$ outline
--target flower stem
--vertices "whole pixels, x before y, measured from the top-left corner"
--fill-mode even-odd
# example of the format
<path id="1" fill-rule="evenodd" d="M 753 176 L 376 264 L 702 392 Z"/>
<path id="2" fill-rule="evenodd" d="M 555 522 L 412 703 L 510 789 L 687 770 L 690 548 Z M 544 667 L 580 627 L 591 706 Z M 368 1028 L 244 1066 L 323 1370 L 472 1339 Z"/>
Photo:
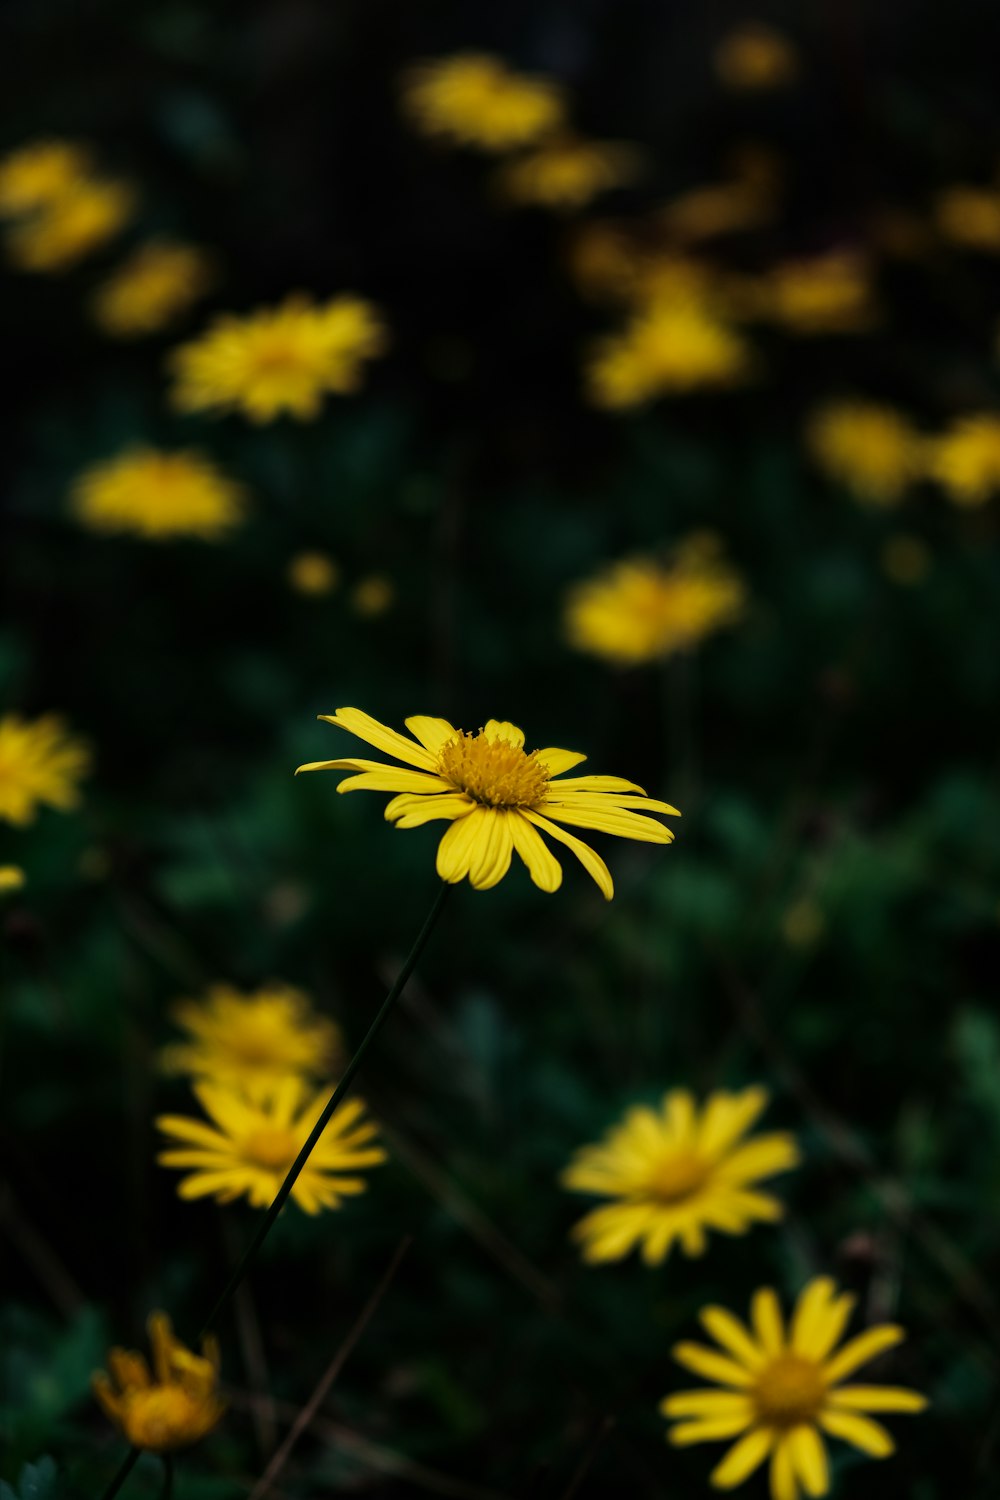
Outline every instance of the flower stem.
<path id="1" fill-rule="evenodd" d="M 197 1342 L 214 1328 L 242 1283 L 294 1186 L 311 1153 L 337 1107 L 346 1094 L 369 1049 L 373 1044 L 410 977 L 426 945 L 444 904 L 451 885 L 443 881 L 432 907 L 401 969 L 357 1050 L 351 1059 L 325 1107 L 288 1172 L 269 1208 L 202 1326 Z M 140 1450 L 132 1447 L 101 1499 L 113 1500 L 139 1457 Z M 165 1494 L 169 1497 L 169 1482 Z"/>

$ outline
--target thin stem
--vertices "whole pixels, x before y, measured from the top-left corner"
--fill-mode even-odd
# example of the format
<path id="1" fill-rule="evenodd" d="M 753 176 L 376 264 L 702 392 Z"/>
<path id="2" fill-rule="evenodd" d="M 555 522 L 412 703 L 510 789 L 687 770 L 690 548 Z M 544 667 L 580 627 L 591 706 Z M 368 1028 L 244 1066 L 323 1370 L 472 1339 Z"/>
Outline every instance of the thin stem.
<path id="1" fill-rule="evenodd" d="M 450 885 L 443 881 L 432 907 L 400 971 L 362 1041 L 349 1063 L 323 1111 L 288 1172 L 274 1199 L 200 1330 L 196 1343 L 214 1328 L 242 1283 L 289 1196 L 312 1151 L 337 1107 L 346 1094 L 369 1049 L 373 1044 L 410 977 L 426 945 L 444 905 Z M 104 1493 L 102 1500 L 113 1500 L 137 1461 L 140 1450 L 132 1447 Z"/>

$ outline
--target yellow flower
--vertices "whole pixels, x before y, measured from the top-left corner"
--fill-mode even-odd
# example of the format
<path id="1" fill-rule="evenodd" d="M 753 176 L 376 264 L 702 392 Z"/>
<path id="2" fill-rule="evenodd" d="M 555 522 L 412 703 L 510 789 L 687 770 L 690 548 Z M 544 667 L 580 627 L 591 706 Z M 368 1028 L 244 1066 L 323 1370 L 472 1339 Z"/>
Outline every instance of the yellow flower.
<path id="1" fill-rule="evenodd" d="M 84 742 L 68 734 L 61 718 L 51 713 L 31 722 L 15 714 L 7 714 L 0 722 L 0 819 L 22 826 L 34 821 L 39 803 L 65 811 L 72 810 L 79 804 L 78 782 L 90 771 L 91 755 Z"/>
<path id="2" fill-rule="evenodd" d="M 773 205 L 773 184 L 762 178 L 705 185 L 690 190 L 672 200 L 657 214 L 657 222 L 672 239 L 689 244 L 758 227 L 770 218 Z"/>
<path id="3" fill-rule="evenodd" d="M 75 143 L 59 140 L 41 140 L 10 152 L 0 160 L 0 217 L 15 217 L 33 213 L 69 193 L 84 179 L 90 168 L 90 154 L 86 149 Z"/>
<path id="4" fill-rule="evenodd" d="M 339 1030 L 331 1021 L 312 1012 L 307 995 L 280 982 L 272 982 L 246 994 L 227 984 L 211 985 L 204 1000 L 181 999 L 172 1007 L 172 1017 L 191 1039 L 168 1046 L 161 1055 L 164 1068 L 170 1073 L 184 1074 L 229 1086 L 237 1086 L 250 1091 L 270 1087 L 289 1076 L 331 1077 L 341 1062 L 342 1042 Z"/>
<path id="5" fill-rule="evenodd" d="M 162 1166 L 194 1169 L 178 1183 L 179 1197 L 188 1200 L 209 1196 L 224 1204 L 245 1195 L 253 1208 L 268 1208 L 327 1102 L 328 1092 L 311 1093 L 302 1079 L 289 1077 L 251 1096 L 203 1079 L 192 1086 L 212 1124 L 184 1116 L 160 1116 L 155 1123 L 162 1133 L 175 1143 L 156 1158 Z M 338 1106 L 293 1186 L 291 1196 L 307 1214 L 338 1206 L 344 1197 L 365 1192 L 366 1182 L 357 1173 L 387 1160 L 385 1150 L 372 1143 L 377 1135 L 376 1124 L 361 1119 L 366 1107 L 360 1098 L 352 1098 Z"/>
<path id="6" fill-rule="evenodd" d="M 786 85 L 796 77 L 798 70 L 798 56 L 795 48 L 781 32 L 761 22 L 749 21 L 730 32 L 715 50 L 714 64 L 717 75 L 726 86 L 735 90 L 765 91 Z"/>
<path id="7" fill-rule="evenodd" d="M 655 660 L 694 646 L 703 638 L 737 618 L 745 603 L 746 589 L 738 576 L 720 556 L 713 538 L 696 534 L 676 549 L 668 562 L 639 557 L 618 562 L 596 577 L 576 585 L 569 594 L 565 612 L 566 636 L 573 647 L 624 666 Z"/>
<path id="8" fill-rule="evenodd" d="M 305 551 L 295 555 L 290 561 L 288 567 L 288 581 L 296 592 L 311 596 L 321 596 L 331 593 L 338 585 L 340 574 L 337 564 L 324 553 L 316 551 Z"/>
<path id="9" fill-rule="evenodd" d="M 662 1414 L 679 1422 L 667 1436 L 677 1446 L 740 1437 L 711 1474 L 710 1482 L 718 1489 L 735 1489 L 770 1456 L 771 1500 L 797 1500 L 802 1492 L 815 1498 L 829 1493 L 828 1457 L 821 1433 L 844 1440 L 871 1457 L 884 1458 L 895 1450 L 890 1434 L 866 1412 L 920 1412 L 927 1400 L 914 1391 L 890 1386 L 842 1384 L 854 1371 L 903 1339 L 903 1330 L 895 1325 L 878 1325 L 853 1338 L 834 1353 L 853 1309 L 855 1297 L 839 1292 L 833 1280 L 816 1277 L 802 1292 L 786 1333 L 777 1296 L 769 1287 L 754 1293 L 749 1328 L 726 1309 L 710 1305 L 699 1314 L 704 1327 L 724 1352 L 693 1343 L 680 1343 L 673 1351 L 675 1359 L 694 1373 L 724 1387 L 722 1391 L 699 1389 L 671 1394 L 659 1405 Z"/>
<path id="10" fill-rule="evenodd" d="M 773 268 L 761 287 L 762 311 L 792 334 L 805 335 L 863 332 L 872 327 L 876 319 L 868 262 L 862 256 L 851 252 L 832 252 L 821 256 L 788 261 Z"/>
<path id="11" fill-rule="evenodd" d="M 135 193 L 127 184 L 94 178 L 83 180 L 71 190 L 48 203 L 37 212 L 14 225 L 7 233 L 8 258 L 22 270 L 46 273 L 64 270 L 102 246 L 116 235 L 132 217 L 135 206 Z"/>
<path id="12" fill-rule="evenodd" d="M 212 279 L 210 258 L 197 247 L 165 240 L 150 242 L 140 247 L 99 286 L 92 299 L 94 321 L 109 335 L 120 338 L 136 337 L 161 330 L 190 308 L 207 291 Z"/>
<path id="13" fill-rule="evenodd" d="M 807 426 L 806 437 L 814 458 L 831 479 L 845 486 L 858 500 L 879 506 L 892 506 L 900 501 L 909 485 L 920 476 L 924 447 L 917 432 L 899 412 L 882 404 L 859 400 L 828 403 L 813 413 Z"/>
<path id="14" fill-rule="evenodd" d="M 87 528 L 104 533 L 130 533 L 152 541 L 163 541 L 192 536 L 207 541 L 219 540 L 243 519 L 245 500 L 243 488 L 223 474 L 207 459 L 192 451 L 167 452 L 139 446 L 87 470 L 79 476 L 72 487 L 71 504 L 76 518 Z"/>
<path id="15" fill-rule="evenodd" d="M 387 612 L 391 607 L 394 599 L 394 590 L 391 581 L 382 575 L 369 575 L 357 582 L 351 594 L 351 605 L 355 612 L 363 618 L 376 618 Z"/>
<path id="16" fill-rule="evenodd" d="M 935 218 L 941 234 L 950 241 L 966 248 L 987 252 L 1000 252 L 1000 192 L 994 189 L 969 185 L 955 185 L 940 194 L 935 206 Z"/>
<path id="17" fill-rule="evenodd" d="M 746 378 L 751 368 L 751 355 L 746 341 L 702 302 L 682 300 L 663 299 L 637 312 L 622 332 L 598 343 L 587 368 L 590 399 L 595 405 L 609 409 L 629 408 L 663 396 L 704 388 L 732 386 Z"/>
<path id="18" fill-rule="evenodd" d="M 929 475 L 941 485 L 952 502 L 963 507 L 975 507 L 985 504 L 1000 488 L 1000 417 L 985 414 L 959 419 L 945 435 L 927 444 L 927 467 Z"/>
<path id="19" fill-rule="evenodd" d="M 94 1374 L 91 1382 L 94 1395 L 105 1412 L 133 1446 L 162 1453 L 197 1442 L 215 1427 L 226 1409 L 218 1394 L 219 1348 L 214 1337 L 204 1339 L 200 1357 L 175 1339 L 167 1313 L 158 1311 L 151 1314 L 146 1327 L 153 1355 L 152 1373 L 142 1353 L 113 1347 L 108 1354 L 110 1377 L 103 1371 Z"/>
<path id="20" fill-rule="evenodd" d="M 471 52 L 418 64 L 403 79 L 402 108 L 414 126 L 425 134 L 440 136 L 456 144 L 472 146 L 491 152 L 500 152 L 530 144 L 561 125 L 564 115 L 563 92 L 554 82 L 512 72 L 502 60 L 489 54 Z"/>
<path id="21" fill-rule="evenodd" d="M 348 394 L 360 388 L 364 363 L 382 353 L 387 341 L 385 328 L 372 304 L 352 295 L 341 295 L 319 306 L 306 296 L 292 295 L 279 307 L 262 309 L 241 318 L 225 314 L 197 339 L 174 350 L 170 361 L 175 379 L 172 395 L 173 404 L 183 412 L 239 410 L 253 422 L 266 423 L 286 412 L 303 421 L 317 417 L 325 393 Z"/>
<path id="22" fill-rule="evenodd" d="M 613 884 L 605 863 L 590 847 L 558 825 L 565 824 L 647 842 L 669 843 L 674 833 L 634 809 L 680 816 L 669 804 L 648 798 L 636 784 L 611 776 L 584 776 L 558 782 L 554 779 L 587 758 L 576 752 L 553 748 L 524 752 L 524 732 L 509 722 L 490 719 L 477 735 L 462 732 L 443 719 L 415 715 L 404 722 L 416 739 L 409 739 L 356 709 L 344 707 L 331 716 L 319 716 L 394 757 L 408 769 L 365 759 L 342 759 L 301 765 L 298 771 L 349 770 L 358 773 L 339 783 L 338 792 L 362 789 L 397 793 L 385 808 L 385 817 L 402 828 L 412 828 L 437 819 L 450 823 L 438 847 L 436 869 L 442 879 L 454 884 L 468 877 L 474 889 L 491 889 L 507 874 L 515 850 L 538 888 L 553 893 L 561 885 L 562 869 L 542 839 L 539 829 L 572 850 L 609 901 L 613 895 Z"/>
<path id="23" fill-rule="evenodd" d="M 706 1247 L 706 1229 L 733 1235 L 746 1233 L 754 1222 L 778 1220 L 783 1211 L 778 1200 L 757 1190 L 760 1180 L 798 1165 L 799 1157 L 794 1137 L 784 1133 L 760 1135 L 747 1142 L 744 1137 L 766 1106 L 768 1097 L 762 1088 L 749 1088 L 738 1094 L 715 1091 L 700 1112 L 689 1092 L 677 1089 L 664 1096 L 660 1111 L 642 1105 L 629 1110 L 621 1123 L 609 1130 L 601 1143 L 580 1148 L 559 1180 L 569 1190 L 614 1199 L 585 1216 L 574 1228 L 573 1237 L 581 1243 L 584 1261 L 595 1263 L 621 1259 L 638 1247 L 647 1266 L 663 1263 L 676 1240 L 687 1257 L 701 1256 Z"/>
<path id="24" fill-rule="evenodd" d="M 583 207 L 601 193 L 635 180 L 640 168 L 640 154 L 632 147 L 621 143 L 592 141 L 570 134 L 563 134 L 544 141 L 535 149 L 511 162 L 499 171 L 497 182 L 500 193 L 512 203 L 538 205 L 560 211 L 570 211 Z"/>
<path id="25" fill-rule="evenodd" d="M 0 870 L 0 893 L 9 893 L 23 888 L 26 882 L 26 877 L 24 871 L 21 867 L 13 865 L 1 865 Z"/>

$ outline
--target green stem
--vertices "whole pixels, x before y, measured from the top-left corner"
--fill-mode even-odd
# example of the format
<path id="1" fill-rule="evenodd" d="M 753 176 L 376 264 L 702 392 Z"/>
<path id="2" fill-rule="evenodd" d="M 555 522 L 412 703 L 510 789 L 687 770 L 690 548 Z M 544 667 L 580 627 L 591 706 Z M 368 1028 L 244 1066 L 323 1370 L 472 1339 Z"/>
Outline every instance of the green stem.
<path id="1" fill-rule="evenodd" d="M 432 907 L 401 969 L 361 1043 L 349 1063 L 323 1111 L 288 1172 L 275 1197 L 204 1323 L 196 1343 L 213 1329 L 242 1283 L 293 1188 L 296 1181 L 334 1112 L 347 1092 L 369 1049 L 373 1044 L 410 977 L 424 949 L 444 905 L 450 886 L 443 881 Z M 140 1450 L 132 1448 L 101 1499 L 113 1500 L 136 1462 Z"/>

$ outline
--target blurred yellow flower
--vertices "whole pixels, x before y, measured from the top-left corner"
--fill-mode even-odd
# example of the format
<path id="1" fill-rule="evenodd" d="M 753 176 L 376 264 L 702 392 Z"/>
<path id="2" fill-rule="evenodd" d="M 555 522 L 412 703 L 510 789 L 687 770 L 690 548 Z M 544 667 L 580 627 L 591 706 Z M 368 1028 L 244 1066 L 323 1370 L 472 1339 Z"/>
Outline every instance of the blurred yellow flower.
<path id="1" fill-rule="evenodd" d="M 755 228 L 767 222 L 773 211 L 773 191 L 770 184 L 749 180 L 710 184 L 694 188 L 674 198 L 657 214 L 657 222 L 666 233 L 676 241 L 691 244 L 704 240 Z"/>
<path id="2" fill-rule="evenodd" d="M 1000 190 L 970 185 L 954 185 L 940 194 L 935 205 L 935 219 L 939 230 L 946 239 L 965 248 L 988 252 L 1000 252 Z"/>
<path id="3" fill-rule="evenodd" d="M 111 1378 L 103 1370 L 92 1377 L 92 1390 L 102 1408 L 133 1446 L 162 1453 L 197 1442 L 215 1427 L 226 1409 L 218 1393 L 219 1357 L 218 1343 L 212 1336 L 204 1340 L 200 1357 L 175 1339 L 167 1313 L 158 1311 L 150 1314 L 147 1329 L 153 1356 L 152 1373 L 142 1354 L 120 1348 L 111 1348 L 107 1360 Z"/>
<path id="4" fill-rule="evenodd" d="M 724 85 L 734 90 L 749 91 L 766 91 L 789 84 L 798 74 L 798 53 L 788 38 L 776 29 L 762 22 L 747 21 L 728 33 L 716 48 L 713 59 L 716 74 Z"/>
<path id="5" fill-rule="evenodd" d="M 395 593 L 391 580 L 381 575 L 369 575 L 357 582 L 351 593 L 351 605 L 355 612 L 363 618 L 376 618 L 387 612 L 394 600 Z"/>
<path id="6" fill-rule="evenodd" d="M 194 1170 L 177 1185 L 180 1198 L 188 1200 L 209 1196 L 225 1204 L 245 1195 L 252 1207 L 268 1208 L 327 1103 L 327 1092 L 312 1094 L 302 1079 L 288 1078 L 251 1096 L 203 1079 L 192 1086 L 211 1124 L 185 1116 L 161 1116 L 154 1123 L 173 1144 L 156 1158 L 162 1166 Z M 351 1098 L 338 1106 L 290 1191 L 292 1197 L 308 1215 L 339 1206 L 343 1198 L 362 1193 L 367 1186 L 359 1171 L 385 1162 L 387 1153 L 374 1143 L 378 1126 L 362 1119 L 366 1107 L 360 1098 Z"/>
<path id="7" fill-rule="evenodd" d="M 97 288 L 92 300 L 94 321 L 110 336 L 121 338 L 137 337 L 163 329 L 191 307 L 209 288 L 212 278 L 210 257 L 195 246 L 160 239 L 142 245 Z"/>
<path id="8" fill-rule="evenodd" d="M 739 617 L 747 594 L 743 582 L 719 554 L 718 545 L 713 537 L 697 534 L 678 546 L 667 561 L 641 557 L 620 561 L 597 576 L 575 585 L 568 596 L 564 618 L 567 637 L 572 647 L 624 666 L 652 661 L 695 646 L 700 640 Z"/>
<path id="9" fill-rule="evenodd" d="M 92 531 L 130 533 L 152 541 L 164 541 L 191 536 L 208 541 L 220 540 L 244 519 L 245 493 L 241 486 L 223 474 L 207 459 L 192 451 L 167 452 L 139 446 L 83 472 L 72 486 L 71 507 L 77 520 Z"/>
<path id="10" fill-rule="evenodd" d="M 0 217 L 15 217 L 36 212 L 71 192 L 88 174 L 91 162 L 89 152 L 77 143 L 46 138 L 16 149 L 0 159 Z"/>
<path id="11" fill-rule="evenodd" d="M 237 410 L 254 422 L 266 424 L 285 412 L 303 421 L 317 417 L 325 394 L 350 394 L 360 387 L 365 363 L 382 353 L 388 341 L 384 325 L 372 303 L 346 293 L 318 306 L 307 296 L 291 295 L 278 307 L 261 309 L 242 318 L 228 315 L 218 318 L 202 336 L 174 350 L 169 360 L 175 380 L 171 396 L 174 406 L 183 412 Z"/>
<path id="12" fill-rule="evenodd" d="M 516 158 L 500 169 L 497 178 L 499 191 L 509 201 L 518 204 L 537 205 L 559 211 L 571 211 L 583 207 L 603 192 L 632 182 L 639 173 L 641 164 L 640 152 L 625 143 L 593 141 L 567 133 L 548 138 L 533 150 Z"/>
<path id="13" fill-rule="evenodd" d="M 806 428 L 807 444 L 816 462 L 832 480 L 842 485 L 862 502 L 885 507 L 897 505 L 911 484 L 920 477 L 923 461 L 923 443 L 918 433 L 900 412 L 879 403 L 861 400 L 829 402 L 812 413 Z"/>
<path id="14" fill-rule="evenodd" d="M 309 596 L 323 596 L 332 592 L 339 585 L 340 571 L 336 563 L 325 553 L 309 550 L 297 554 L 289 561 L 287 575 L 290 586 L 298 593 Z"/>
<path id="15" fill-rule="evenodd" d="M 30 722 L 17 714 L 8 714 L 0 720 L 0 819 L 22 827 L 34 821 L 40 803 L 64 811 L 75 809 L 80 800 L 78 783 L 91 769 L 91 755 L 84 742 L 68 733 L 62 719 L 52 713 Z"/>
<path id="16" fill-rule="evenodd" d="M 26 882 L 26 877 L 24 871 L 21 867 L 13 865 L 1 865 L 0 870 L 0 893 L 9 893 L 23 888 Z"/>
<path id="17" fill-rule="evenodd" d="M 182 999 L 172 1007 L 171 1016 L 190 1039 L 164 1048 L 161 1062 L 167 1072 L 186 1075 L 227 1086 L 237 1086 L 251 1093 L 291 1077 L 331 1078 L 342 1062 L 342 1037 L 333 1022 L 313 1012 L 306 994 L 279 982 L 272 982 L 246 994 L 223 982 L 211 986 L 203 1000 Z"/>
<path id="18" fill-rule="evenodd" d="M 943 436 L 928 443 L 926 449 L 928 474 L 941 485 L 949 499 L 955 504 L 964 507 L 976 507 L 984 504 L 1000 490 L 1000 416 L 983 414 L 958 419 Z"/>
<path id="19" fill-rule="evenodd" d="M 640 786 L 613 776 L 583 776 L 561 781 L 555 779 L 587 758 L 582 754 L 552 747 L 525 753 L 523 732 L 510 722 L 491 720 L 475 735 L 457 730 L 445 719 L 415 715 L 404 722 L 415 738 L 411 740 L 356 709 L 343 707 L 324 719 L 403 762 L 403 767 L 365 759 L 348 758 L 302 765 L 297 771 L 348 770 L 358 773 L 339 783 L 338 792 L 360 789 L 397 793 L 385 808 L 385 817 L 405 830 L 439 819 L 451 824 L 439 843 L 436 866 L 440 878 L 453 884 L 468 877 L 474 889 L 489 889 L 505 878 L 516 850 L 537 887 L 552 893 L 561 885 L 562 869 L 541 837 L 540 831 L 571 849 L 609 901 L 615 891 L 606 863 L 587 845 L 558 825 L 565 824 L 646 842 L 670 843 L 674 833 L 641 812 L 680 816 L 669 804 L 648 798 Z"/>
<path id="20" fill-rule="evenodd" d="M 6 242 L 9 260 L 22 270 L 44 273 L 62 271 L 101 247 L 119 233 L 134 213 L 136 197 L 132 188 L 123 183 L 94 178 L 83 180 L 69 191 L 53 199 L 33 214 L 19 221 L 7 231 Z"/>
<path id="21" fill-rule="evenodd" d="M 915 586 L 922 582 L 930 572 L 932 559 L 929 549 L 918 537 L 904 533 L 897 533 L 886 540 L 882 555 L 882 564 L 885 574 L 892 582 L 905 587 Z"/>
<path id="22" fill-rule="evenodd" d="M 752 367 L 751 349 L 744 339 L 703 302 L 662 299 L 636 312 L 622 332 L 598 342 L 585 369 L 591 403 L 614 411 L 642 404 L 657 398 L 703 388 L 728 387 L 747 379 Z"/>
<path id="23" fill-rule="evenodd" d="M 762 313 L 793 334 L 804 335 L 864 332 L 874 325 L 876 318 L 870 267 L 865 257 L 858 253 L 834 251 L 823 255 L 788 261 L 774 267 L 761 284 Z"/>
<path id="24" fill-rule="evenodd" d="M 912 1390 L 882 1385 L 844 1385 L 847 1376 L 905 1338 L 901 1327 L 885 1324 L 872 1327 L 836 1349 L 857 1299 L 839 1291 L 832 1279 L 822 1277 L 812 1280 L 801 1293 L 786 1332 L 777 1295 L 768 1287 L 754 1293 L 749 1328 L 724 1307 L 706 1306 L 699 1317 L 719 1349 L 684 1342 L 673 1348 L 674 1358 L 691 1372 L 724 1388 L 718 1391 L 704 1388 L 674 1393 L 660 1403 L 661 1414 L 678 1422 L 667 1435 L 675 1446 L 738 1438 L 709 1478 L 716 1489 L 735 1489 L 769 1457 L 771 1500 L 798 1500 L 802 1493 L 816 1498 L 828 1494 L 830 1483 L 827 1453 L 821 1434 L 841 1439 L 873 1458 L 887 1458 L 895 1449 L 888 1431 L 866 1413 L 916 1413 L 927 1407 L 926 1398 Z"/>
<path id="25" fill-rule="evenodd" d="M 402 100 L 403 112 L 420 132 L 491 152 L 501 152 L 533 143 L 562 124 L 564 113 L 563 90 L 550 80 L 519 74 L 509 69 L 503 60 L 490 54 L 468 52 L 416 65 L 403 77 Z"/>
<path id="26" fill-rule="evenodd" d="M 794 1137 L 783 1132 L 743 1139 L 769 1102 L 765 1090 L 751 1087 L 741 1093 L 713 1092 L 700 1111 L 689 1091 L 677 1089 L 664 1096 L 660 1111 L 642 1105 L 628 1110 L 622 1122 L 609 1130 L 601 1143 L 580 1148 L 559 1179 L 565 1188 L 615 1200 L 588 1213 L 573 1229 L 573 1237 L 581 1243 L 583 1259 L 591 1264 L 621 1259 L 638 1247 L 647 1266 L 661 1264 L 677 1241 L 686 1257 L 700 1256 L 706 1248 L 706 1229 L 733 1235 L 745 1234 L 755 1222 L 774 1222 L 784 1212 L 778 1200 L 759 1191 L 759 1181 L 796 1166 L 800 1160 Z"/>

